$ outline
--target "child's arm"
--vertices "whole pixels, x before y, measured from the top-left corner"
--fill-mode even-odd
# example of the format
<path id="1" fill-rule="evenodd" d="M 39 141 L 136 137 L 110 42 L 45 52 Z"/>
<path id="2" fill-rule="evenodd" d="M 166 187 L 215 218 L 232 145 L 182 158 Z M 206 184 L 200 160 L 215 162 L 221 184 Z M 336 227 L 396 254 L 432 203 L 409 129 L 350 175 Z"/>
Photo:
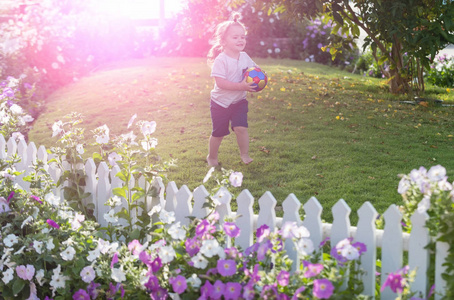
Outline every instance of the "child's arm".
<path id="1" fill-rule="evenodd" d="M 232 82 L 226 79 L 219 77 L 215 77 L 215 80 L 218 87 L 222 89 L 232 90 L 245 91 L 254 92 L 256 91 L 254 85 L 253 87 L 253 82 L 248 83 L 247 81 L 246 83 L 246 78 L 243 79 L 243 81 L 236 83 L 238 82 Z"/>

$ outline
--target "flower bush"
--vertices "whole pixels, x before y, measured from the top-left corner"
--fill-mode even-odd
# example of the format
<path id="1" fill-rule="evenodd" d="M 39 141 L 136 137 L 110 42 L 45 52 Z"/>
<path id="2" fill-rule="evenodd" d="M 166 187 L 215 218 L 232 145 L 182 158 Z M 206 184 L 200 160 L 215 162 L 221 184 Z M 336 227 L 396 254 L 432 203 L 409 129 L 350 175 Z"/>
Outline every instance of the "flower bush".
<path id="1" fill-rule="evenodd" d="M 454 195 L 453 184 L 448 181 L 446 169 L 440 165 L 435 165 L 428 170 L 425 168 L 413 169 L 409 174 L 403 175 L 399 183 L 398 192 L 402 195 L 404 204 L 401 208 L 403 212 L 404 226 L 405 230 L 411 231 L 411 222 L 410 218 L 415 211 L 424 212 L 428 213 L 430 217 L 426 224 L 430 234 L 433 238 L 433 242 L 428 246 L 434 250 L 436 240 L 449 244 L 448 256 L 444 264 L 446 269 L 443 275 L 447 285 L 443 299 L 452 299 L 454 295 L 454 230 Z"/>
<path id="2" fill-rule="evenodd" d="M 441 87 L 451 88 L 454 87 L 454 56 L 448 57 L 447 53 L 442 55 L 437 55 L 434 61 L 426 75 L 427 81 L 432 84 Z"/>

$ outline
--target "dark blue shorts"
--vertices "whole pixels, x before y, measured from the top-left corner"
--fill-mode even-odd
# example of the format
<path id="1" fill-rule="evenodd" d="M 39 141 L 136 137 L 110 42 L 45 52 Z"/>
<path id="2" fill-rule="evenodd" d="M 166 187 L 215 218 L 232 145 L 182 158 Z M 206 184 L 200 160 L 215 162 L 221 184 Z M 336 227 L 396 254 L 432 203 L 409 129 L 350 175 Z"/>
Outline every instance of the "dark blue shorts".
<path id="1" fill-rule="evenodd" d="M 213 137 L 222 137 L 227 135 L 230 133 L 229 129 L 229 125 L 231 125 L 232 131 L 234 127 L 248 127 L 247 117 L 248 109 L 248 101 L 244 99 L 236 103 L 232 104 L 227 108 L 222 107 L 211 100 L 210 107 L 212 123 L 213 127 L 212 134 Z"/>

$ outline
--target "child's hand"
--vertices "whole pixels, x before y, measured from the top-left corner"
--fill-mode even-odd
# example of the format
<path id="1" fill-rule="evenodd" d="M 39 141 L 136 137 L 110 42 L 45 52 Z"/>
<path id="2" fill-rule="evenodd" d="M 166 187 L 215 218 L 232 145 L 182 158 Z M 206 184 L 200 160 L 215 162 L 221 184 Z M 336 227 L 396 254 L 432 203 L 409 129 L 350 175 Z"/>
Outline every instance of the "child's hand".
<path id="1" fill-rule="evenodd" d="M 244 90 L 250 92 L 256 92 L 255 87 L 253 82 L 249 82 L 249 83 L 245 80 L 247 80 L 246 76 L 240 84 L 241 84 L 241 90 Z"/>

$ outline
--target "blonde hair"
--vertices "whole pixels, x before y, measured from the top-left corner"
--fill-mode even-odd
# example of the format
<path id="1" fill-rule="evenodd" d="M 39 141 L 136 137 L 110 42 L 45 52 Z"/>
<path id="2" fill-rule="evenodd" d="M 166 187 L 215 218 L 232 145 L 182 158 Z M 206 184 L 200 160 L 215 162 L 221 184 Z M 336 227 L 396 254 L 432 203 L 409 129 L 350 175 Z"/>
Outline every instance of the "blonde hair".
<path id="1" fill-rule="evenodd" d="M 207 55 L 208 61 L 207 59 L 208 65 L 212 66 L 215 59 L 223 50 L 222 42 L 224 41 L 226 34 L 231 26 L 237 25 L 243 27 L 246 33 L 246 28 L 244 24 L 239 21 L 241 18 L 241 14 L 237 12 L 233 12 L 231 18 L 231 20 L 225 21 L 217 25 L 215 32 L 211 41 L 210 42 L 212 46 Z"/>

